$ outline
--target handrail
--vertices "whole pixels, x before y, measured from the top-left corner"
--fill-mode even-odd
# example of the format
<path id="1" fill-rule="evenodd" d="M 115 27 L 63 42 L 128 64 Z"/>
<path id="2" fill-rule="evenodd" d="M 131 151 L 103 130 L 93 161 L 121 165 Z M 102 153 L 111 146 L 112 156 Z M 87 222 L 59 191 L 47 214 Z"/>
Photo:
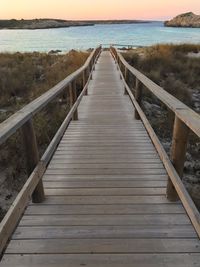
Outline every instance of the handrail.
<path id="1" fill-rule="evenodd" d="M 0 130 L 2 141 L 4 141 L 18 129 L 22 126 L 22 131 L 25 139 L 28 139 L 27 144 L 25 141 L 25 148 L 27 151 L 28 167 L 28 171 L 30 175 L 28 179 L 19 193 L 5 216 L 0 224 L 0 254 L 2 253 L 8 241 L 24 211 L 31 196 L 32 196 L 34 202 L 42 202 L 44 198 L 43 184 L 41 179 L 53 154 L 57 147 L 65 131 L 74 116 L 74 119 L 78 119 L 77 109 L 83 96 L 87 94 L 87 90 L 90 79 L 92 79 L 92 73 L 95 67 L 96 62 L 101 52 L 101 46 L 93 51 L 84 65 L 46 93 L 23 108 L 23 109 L 12 116 L 4 123 L 0 124 L 5 126 Z M 54 137 L 40 160 L 39 160 L 37 144 L 35 138 L 33 125 L 31 121 L 34 114 L 35 114 L 45 106 L 66 88 L 69 85 L 70 95 L 71 109 Z M 77 98 L 76 93 L 76 80 L 83 72 L 83 89 L 81 93 Z M 90 72 L 88 77 L 85 72 L 89 69 Z"/>
<path id="2" fill-rule="evenodd" d="M 111 47 L 109 46 L 116 47 L 126 47 L 131 48 L 136 47 L 140 47 L 142 46 L 131 44 L 117 44 L 115 43 L 111 44 L 105 43 L 100 44 L 103 46 L 107 46 Z"/>
<path id="3" fill-rule="evenodd" d="M 193 121 L 191 117 L 192 123 L 188 123 L 189 128 L 184 124 L 186 119 L 181 116 L 179 120 L 180 113 L 177 113 L 178 107 L 177 110 L 173 104 L 178 103 L 181 111 L 182 111 L 181 106 L 186 110 L 192 111 L 188 114 L 191 116 L 191 114 L 195 114 L 196 123 L 200 124 L 200 116 L 193 111 L 174 97 L 167 93 L 164 89 L 157 85 L 149 79 L 127 63 L 123 57 L 111 46 L 111 52 L 118 66 L 121 78 L 123 82 L 125 87 L 125 91 L 129 96 L 135 108 L 136 112 L 136 119 L 141 119 L 160 157 L 169 176 L 167 190 L 167 197 L 172 201 L 176 201 L 178 195 L 199 237 L 200 237 L 200 214 L 198 210 L 186 189 L 181 179 L 183 172 L 187 143 L 189 133 L 189 129 L 193 130 L 199 136 L 198 125 L 196 128 Z M 168 107 L 172 106 L 173 109 L 170 109 L 176 114 L 175 119 L 172 146 L 171 157 L 171 161 L 145 115 L 140 106 L 141 98 L 142 98 L 141 91 L 139 87 L 139 81 L 143 83 L 150 91 L 162 101 L 163 97 L 159 94 L 162 92 L 165 96 L 172 97 L 173 103 L 169 103 L 169 98 L 163 101 Z M 128 78 L 127 70 L 131 72 L 136 78 L 136 94 L 134 98 L 132 91 L 127 83 L 127 76 Z M 122 63 L 125 67 L 125 78 L 123 75 L 122 70 L 119 68 Z M 151 86 L 152 84 L 153 88 L 157 88 L 158 92 L 153 90 L 146 86 Z"/>
<path id="4" fill-rule="evenodd" d="M 150 91 L 162 102 L 171 110 L 175 113 L 177 117 L 187 125 L 196 135 L 200 137 L 200 115 L 195 112 L 176 98 L 170 94 L 165 90 L 136 69 L 130 65 L 128 63 L 124 58 L 116 49 L 112 47 L 112 51 L 114 50 L 115 56 L 117 55 L 119 61 L 123 64 L 125 68 L 131 72 L 145 87 Z"/>
<path id="5" fill-rule="evenodd" d="M 59 94 L 61 94 L 64 89 L 78 77 L 90 66 L 90 64 L 95 57 L 98 53 L 99 48 L 93 50 L 93 51 L 86 61 L 85 64 L 73 73 L 68 76 L 52 88 L 42 95 L 11 116 L 6 120 L 0 124 L 0 145 L 3 143 L 14 133 L 21 127 L 38 112 L 43 108 L 51 101 L 56 98 Z"/>

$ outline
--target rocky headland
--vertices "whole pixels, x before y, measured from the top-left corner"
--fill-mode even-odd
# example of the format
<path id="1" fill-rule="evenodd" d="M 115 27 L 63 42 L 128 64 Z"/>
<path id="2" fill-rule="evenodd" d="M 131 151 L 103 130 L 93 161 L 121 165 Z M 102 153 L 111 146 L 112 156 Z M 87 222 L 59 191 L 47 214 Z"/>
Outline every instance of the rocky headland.
<path id="1" fill-rule="evenodd" d="M 165 21 L 164 25 L 168 27 L 187 27 L 196 28 L 200 28 L 200 15 L 197 15 L 192 12 L 188 12 L 188 13 L 181 14 L 177 16 L 171 20 L 167 21 Z"/>
<path id="2" fill-rule="evenodd" d="M 88 22 L 76 21 L 72 21 L 56 19 L 40 19 L 26 20 L 22 19 L 20 20 L 12 19 L 10 20 L 0 20 L 0 29 L 43 29 L 56 28 L 60 28 L 76 26 L 92 26 L 95 24 Z"/>
<path id="3" fill-rule="evenodd" d="M 66 27 L 85 26 L 93 26 L 96 24 L 126 24 L 145 23 L 151 23 L 151 21 L 135 20 L 102 20 L 76 21 L 70 20 L 50 19 L 38 19 L 26 20 L 22 19 L 20 20 L 13 19 L 9 20 L 0 20 L 0 29 L 27 29 L 31 30 L 38 29 L 62 28 Z"/>

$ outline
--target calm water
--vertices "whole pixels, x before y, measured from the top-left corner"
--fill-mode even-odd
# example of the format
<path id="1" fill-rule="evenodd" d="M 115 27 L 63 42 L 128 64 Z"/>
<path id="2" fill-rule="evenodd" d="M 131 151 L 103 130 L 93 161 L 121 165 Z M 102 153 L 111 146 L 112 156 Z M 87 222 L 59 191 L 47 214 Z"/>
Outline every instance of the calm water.
<path id="1" fill-rule="evenodd" d="M 144 46 L 159 43 L 200 43 L 200 29 L 182 28 L 168 28 L 163 26 L 163 23 L 159 22 L 155 22 L 147 24 L 138 24 L 100 25 L 84 27 L 76 27 L 55 29 L 39 30 L 0 30 L 0 52 L 31 51 L 35 51 L 46 52 L 58 49 L 63 51 L 67 51 L 71 49 L 78 49 L 82 50 L 97 46 L 99 44 L 109 44 L 113 43 L 122 44 L 129 44 L 137 46 Z"/>

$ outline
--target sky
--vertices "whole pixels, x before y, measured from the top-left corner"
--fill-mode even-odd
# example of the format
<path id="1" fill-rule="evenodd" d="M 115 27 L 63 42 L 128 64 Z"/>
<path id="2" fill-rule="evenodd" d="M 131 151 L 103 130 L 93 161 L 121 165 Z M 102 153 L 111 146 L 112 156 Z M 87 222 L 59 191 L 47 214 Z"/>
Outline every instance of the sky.
<path id="1" fill-rule="evenodd" d="M 48 18 L 53 18 L 68 19 L 81 20 L 104 19 L 141 19 L 164 20 L 185 12 L 191 11 L 197 14 L 200 14 L 200 0 L 124 0 L 0 0 L 0 19 L 19 19 Z"/>

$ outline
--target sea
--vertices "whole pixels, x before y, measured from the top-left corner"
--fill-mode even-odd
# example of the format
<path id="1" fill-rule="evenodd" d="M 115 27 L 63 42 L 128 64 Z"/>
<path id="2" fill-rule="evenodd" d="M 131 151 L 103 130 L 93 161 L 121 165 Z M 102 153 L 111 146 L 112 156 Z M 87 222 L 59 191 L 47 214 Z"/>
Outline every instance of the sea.
<path id="1" fill-rule="evenodd" d="M 63 52 L 66 52 L 72 49 L 79 50 L 86 50 L 90 48 L 94 48 L 100 44 L 107 48 L 110 44 L 116 44 L 124 46 L 129 45 L 134 47 L 143 46 L 148 46 L 160 43 L 200 43 L 200 28 L 180 28 L 164 27 L 163 22 L 152 22 L 150 23 L 126 24 L 98 24 L 93 26 L 75 27 L 53 29 L 31 30 L 8 30 L 6 29 L 0 30 L 0 52 L 31 52 L 35 51 L 44 52 L 48 52 L 54 50 L 59 50 Z"/>

